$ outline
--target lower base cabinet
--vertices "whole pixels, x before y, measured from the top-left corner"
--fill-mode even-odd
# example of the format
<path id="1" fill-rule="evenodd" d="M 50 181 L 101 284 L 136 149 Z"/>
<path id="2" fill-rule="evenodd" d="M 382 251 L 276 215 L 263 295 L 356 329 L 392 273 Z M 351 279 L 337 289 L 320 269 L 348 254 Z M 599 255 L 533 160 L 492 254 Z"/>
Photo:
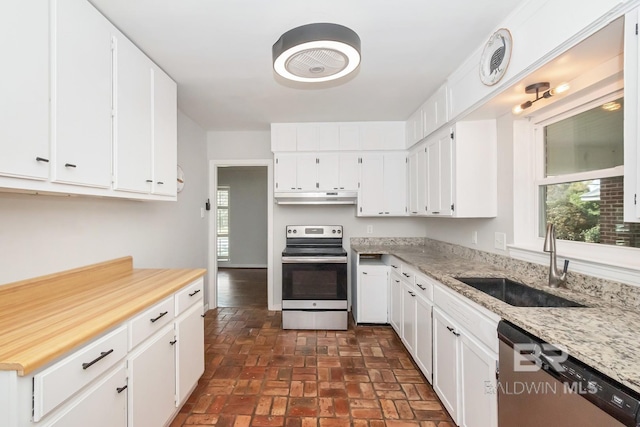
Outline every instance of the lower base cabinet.
<path id="1" fill-rule="evenodd" d="M 487 350 L 469 334 L 464 331 L 457 323 L 435 307 L 433 311 L 434 332 L 433 373 L 433 387 L 439 397 L 457 425 L 464 427 L 497 427 L 497 398 L 496 379 L 497 355 Z"/>
<path id="2" fill-rule="evenodd" d="M 95 427 L 127 427 L 127 400 L 128 392 L 126 368 L 121 365 L 92 387 L 73 405 L 66 411 L 54 420 L 48 427 L 90 426 Z"/>
<path id="3" fill-rule="evenodd" d="M 416 325 L 416 296 L 412 284 L 402 281 L 402 332 L 401 336 L 402 340 L 410 354 L 415 355 L 416 333 L 415 327 Z"/>
<path id="4" fill-rule="evenodd" d="M 202 316 L 202 306 L 198 304 L 193 306 L 183 315 L 179 319 L 176 323 L 176 405 L 179 408 L 187 398 L 204 372 L 204 322 Z"/>
<path id="5" fill-rule="evenodd" d="M 129 414 L 129 427 L 156 427 L 164 425 L 175 410 L 175 354 L 174 345 L 176 344 L 173 323 L 144 343 L 128 358 L 129 380 L 128 408 Z"/>
<path id="6" fill-rule="evenodd" d="M 433 331 L 432 310 L 433 308 L 432 303 L 421 297 L 416 297 L 416 322 L 415 326 L 416 334 L 416 340 L 414 350 L 414 360 L 430 383 L 432 383 L 432 339 Z"/>
<path id="7" fill-rule="evenodd" d="M 399 275 L 392 269 L 390 276 L 389 289 L 390 287 L 389 296 L 389 320 L 391 325 L 399 336 L 402 337 L 402 305 L 403 289 L 402 282 Z"/>

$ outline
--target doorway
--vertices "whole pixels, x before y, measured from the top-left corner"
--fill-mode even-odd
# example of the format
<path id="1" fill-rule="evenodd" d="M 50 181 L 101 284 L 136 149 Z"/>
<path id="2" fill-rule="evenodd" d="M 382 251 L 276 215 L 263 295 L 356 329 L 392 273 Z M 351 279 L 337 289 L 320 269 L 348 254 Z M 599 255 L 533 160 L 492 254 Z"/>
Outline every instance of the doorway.
<path id="1" fill-rule="evenodd" d="M 273 196 L 272 159 L 263 160 L 210 160 L 210 196 L 212 213 L 209 225 L 209 269 L 208 300 L 210 309 L 222 306 L 241 306 L 266 307 L 273 311 L 273 272 L 272 237 Z"/>

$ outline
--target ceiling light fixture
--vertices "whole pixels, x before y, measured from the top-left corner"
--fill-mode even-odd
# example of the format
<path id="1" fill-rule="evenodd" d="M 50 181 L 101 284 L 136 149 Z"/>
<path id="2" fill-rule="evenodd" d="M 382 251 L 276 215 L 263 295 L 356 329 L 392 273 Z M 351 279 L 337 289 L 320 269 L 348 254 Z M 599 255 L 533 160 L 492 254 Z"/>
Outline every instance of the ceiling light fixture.
<path id="1" fill-rule="evenodd" d="M 554 88 L 550 88 L 550 84 L 547 82 L 540 82 L 529 85 L 525 89 L 525 93 L 535 93 L 536 95 L 535 99 L 527 101 L 519 105 L 515 106 L 512 110 L 514 114 L 518 114 L 532 106 L 536 102 L 542 99 L 546 99 L 558 94 L 565 92 L 570 89 L 569 83 L 563 83 Z"/>
<path id="2" fill-rule="evenodd" d="M 272 47 L 273 65 L 275 72 L 287 79 L 300 82 L 322 82 L 340 78 L 354 71 L 360 63 L 361 55 L 360 51 L 361 45 L 359 36 L 352 30 L 341 25 L 329 23 L 313 23 L 294 28 L 283 34 Z"/>

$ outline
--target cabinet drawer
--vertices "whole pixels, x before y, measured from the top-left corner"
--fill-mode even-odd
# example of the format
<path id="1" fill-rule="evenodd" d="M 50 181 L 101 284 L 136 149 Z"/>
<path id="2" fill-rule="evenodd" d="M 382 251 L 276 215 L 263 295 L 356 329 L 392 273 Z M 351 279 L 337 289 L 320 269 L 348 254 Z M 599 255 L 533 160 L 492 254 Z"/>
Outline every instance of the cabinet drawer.
<path id="1" fill-rule="evenodd" d="M 434 287 L 434 304 L 477 339 L 486 345 L 493 351 L 498 352 L 497 326 L 498 320 L 494 320 L 487 317 L 475 309 L 460 297 L 454 295 L 439 286 Z"/>
<path id="2" fill-rule="evenodd" d="M 38 421 L 61 403 L 113 366 L 127 354 L 127 326 L 122 326 L 107 335 L 88 345 L 74 352 L 64 359 L 34 376 L 34 421 Z"/>
<path id="3" fill-rule="evenodd" d="M 410 267 L 406 264 L 403 263 L 401 266 L 401 274 L 404 280 L 410 284 L 414 284 L 415 282 L 415 277 L 416 273 L 415 270 Z"/>
<path id="4" fill-rule="evenodd" d="M 130 336 L 129 349 L 132 349 L 154 333 L 162 328 L 163 326 L 172 322 L 175 316 L 174 297 L 172 296 L 155 305 L 134 318 L 130 322 Z"/>
<path id="5" fill-rule="evenodd" d="M 178 316 L 191 306 L 197 302 L 202 301 L 203 297 L 203 278 L 200 278 L 192 283 L 182 290 L 175 294 L 175 315 Z"/>
<path id="6" fill-rule="evenodd" d="M 428 278 L 424 275 L 416 272 L 415 277 L 415 283 L 416 289 L 419 295 L 421 295 L 429 301 L 433 301 L 433 288 L 434 286 L 432 280 Z"/>

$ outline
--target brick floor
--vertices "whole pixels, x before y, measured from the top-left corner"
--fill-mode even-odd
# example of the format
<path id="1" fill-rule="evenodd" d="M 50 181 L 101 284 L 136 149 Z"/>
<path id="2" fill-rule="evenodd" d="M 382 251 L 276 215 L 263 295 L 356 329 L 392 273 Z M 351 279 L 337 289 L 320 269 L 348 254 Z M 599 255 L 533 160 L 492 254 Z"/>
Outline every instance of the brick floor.
<path id="1" fill-rule="evenodd" d="M 235 426 L 332 427 L 336 426 L 379 427 L 455 427 L 428 383 L 414 364 L 393 330 L 385 326 L 352 326 L 346 331 L 281 330 L 281 313 L 259 308 L 219 308 L 208 312 L 205 318 L 205 371 L 196 388 L 172 423 L 170 427 Z"/>

